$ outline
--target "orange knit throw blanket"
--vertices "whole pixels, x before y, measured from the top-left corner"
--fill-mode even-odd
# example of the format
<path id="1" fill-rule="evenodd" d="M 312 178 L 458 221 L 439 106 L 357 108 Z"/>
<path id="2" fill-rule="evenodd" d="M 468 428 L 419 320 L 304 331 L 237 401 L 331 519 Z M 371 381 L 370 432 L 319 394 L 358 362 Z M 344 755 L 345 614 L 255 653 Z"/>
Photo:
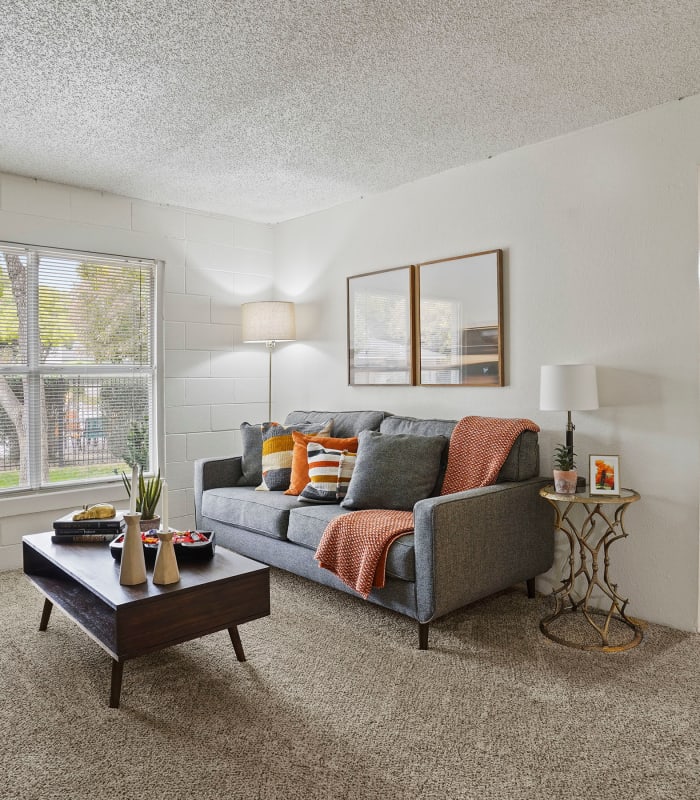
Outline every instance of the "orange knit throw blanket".
<path id="1" fill-rule="evenodd" d="M 447 467 L 441 491 L 442 495 L 494 484 L 518 436 L 526 430 L 539 432 L 539 426 L 527 419 L 510 419 L 470 416 L 461 419 L 454 428 L 450 438 Z"/>
<path id="2" fill-rule="evenodd" d="M 385 583 L 385 566 L 389 547 L 395 539 L 413 529 L 413 513 L 409 511 L 373 510 L 356 511 L 336 517 L 326 526 L 315 555 L 320 566 L 336 574 L 341 580 L 367 599 L 373 587 L 382 588 Z"/>
<path id="3" fill-rule="evenodd" d="M 320 567 L 332 572 L 366 599 L 373 587 L 382 588 L 385 584 L 385 568 L 389 547 L 399 537 L 413 530 L 413 512 L 372 509 L 353 512 L 337 517 L 326 526 L 315 555 Z M 539 427 L 530 420 L 477 417 L 472 416 L 461 419 L 456 425 L 450 438 L 447 467 L 441 495 L 493 484 L 517 437 L 525 430 L 539 431 Z"/>

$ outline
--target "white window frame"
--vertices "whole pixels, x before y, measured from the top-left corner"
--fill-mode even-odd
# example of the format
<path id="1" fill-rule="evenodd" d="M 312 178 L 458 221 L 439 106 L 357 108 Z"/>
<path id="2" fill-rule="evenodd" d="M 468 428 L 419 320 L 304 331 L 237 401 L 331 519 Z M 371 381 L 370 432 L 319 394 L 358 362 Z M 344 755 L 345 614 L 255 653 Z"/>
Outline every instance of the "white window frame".
<path id="1" fill-rule="evenodd" d="M 153 292 L 151 312 L 151 364 L 146 366 L 112 364 L 103 366 L 83 365 L 79 369 L 81 375 L 111 377 L 122 375 L 150 374 L 153 391 L 150 401 L 150 413 L 153 420 L 149 439 L 150 467 L 149 474 L 160 470 L 161 476 L 165 477 L 164 444 L 164 409 L 162 363 L 163 342 L 162 319 L 162 291 L 164 264 L 163 260 L 27 244 L 0 240 L 0 250 L 5 246 L 14 251 L 23 250 L 28 258 L 27 280 L 28 284 L 27 309 L 27 365 L 0 364 L 0 375 L 27 375 L 30 396 L 24 400 L 27 409 L 28 447 L 28 486 L 0 489 L 0 499 L 15 495 L 40 493 L 47 494 L 58 491 L 84 489 L 98 485 L 113 484 L 121 487 L 121 479 L 109 476 L 41 484 L 41 416 L 39 382 L 43 375 L 76 374 L 76 367 L 41 362 L 38 299 L 39 256 L 44 255 L 76 260 L 104 260 L 126 266 L 151 267 L 153 271 Z"/>

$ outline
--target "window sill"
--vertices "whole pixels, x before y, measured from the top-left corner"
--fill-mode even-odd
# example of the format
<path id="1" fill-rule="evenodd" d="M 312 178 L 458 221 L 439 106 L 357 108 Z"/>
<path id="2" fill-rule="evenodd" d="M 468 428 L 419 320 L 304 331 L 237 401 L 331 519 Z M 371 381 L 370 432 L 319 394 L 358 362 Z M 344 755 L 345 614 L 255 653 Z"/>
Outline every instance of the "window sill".
<path id="1" fill-rule="evenodd" d="M 116 502 L 128 506 L 128 496 L 121 481 L 111 481 L 97 485 L 20 493 L 0 498 L 0 517 L 19 516 L 25 514 L 60 510 L 67 508 L 80 508 L 85 504 L 90 505 L 101 502 Z"/>

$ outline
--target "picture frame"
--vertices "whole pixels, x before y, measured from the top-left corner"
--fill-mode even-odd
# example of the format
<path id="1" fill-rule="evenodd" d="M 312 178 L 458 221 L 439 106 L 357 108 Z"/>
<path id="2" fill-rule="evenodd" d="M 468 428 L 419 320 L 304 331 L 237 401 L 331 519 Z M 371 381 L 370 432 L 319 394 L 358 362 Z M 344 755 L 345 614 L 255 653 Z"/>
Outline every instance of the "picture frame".
<path id="1" fill-rule="evenodd" d="M 599 455 L 591 454 L 589 457 L 589 489 L 591 495 L 603 495 L 620 496 L 620 460 L 618 455 Z"/>
<path id="2" fill-rule="evenodd" d="M 414 331 L 414 270 L 411 265 L 351 276 L 347 277 L 348 384 L 353 386 L 368 385 L 415 385 Z"/>
<path id="3" fill-rule="evenodd" d="M 496 249 L 416 264 L 416 374 L 418 384 L 429 386 L 505 386 L 503 336 L 503 281 L 502 250 Z"/>

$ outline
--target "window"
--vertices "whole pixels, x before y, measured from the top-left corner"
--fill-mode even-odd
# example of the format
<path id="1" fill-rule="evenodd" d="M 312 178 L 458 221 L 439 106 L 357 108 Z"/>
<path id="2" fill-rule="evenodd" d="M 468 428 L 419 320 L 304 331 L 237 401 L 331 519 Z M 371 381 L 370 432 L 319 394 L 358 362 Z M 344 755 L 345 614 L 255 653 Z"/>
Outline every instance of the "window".
<path id="1" fill-rule="evenodd" d="M 0 242 L 0 492 L 16 489 L 35 489 L 113 479 L 136 463 L 149 472 L 157 468 L 156 427 L 158 405 L 155 351 L 155 308 L 156 262 L 26 246 Z"/>

